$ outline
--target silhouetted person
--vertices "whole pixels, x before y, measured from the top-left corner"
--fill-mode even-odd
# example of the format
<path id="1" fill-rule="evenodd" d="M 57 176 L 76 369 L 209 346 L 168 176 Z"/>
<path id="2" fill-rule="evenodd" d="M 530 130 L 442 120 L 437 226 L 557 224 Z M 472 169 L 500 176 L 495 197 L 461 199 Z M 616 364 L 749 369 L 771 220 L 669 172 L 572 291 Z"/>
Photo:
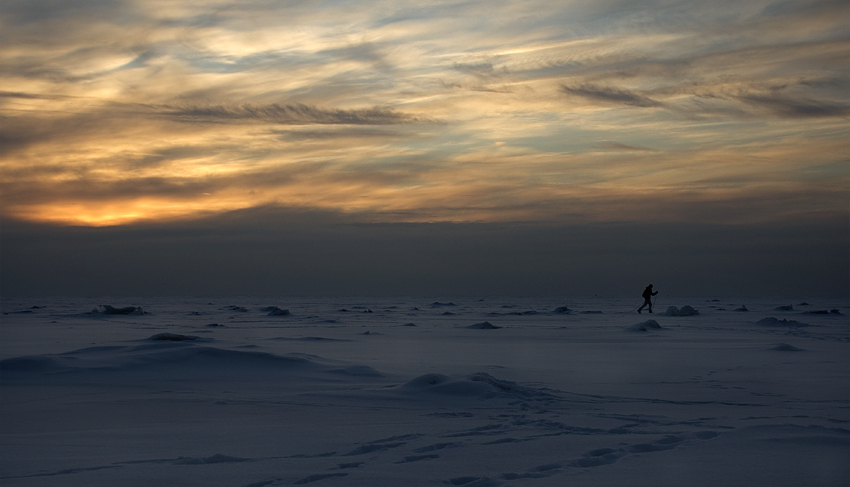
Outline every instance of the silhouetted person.
<path id="1" fill-rule="evenodd" d="M 645 289 L 642 294 L 645 301 L 637 310 L 638 313 L 641 313 L 644 306 L 648 306 L 649 313 L 652 313 L 652 306 L 651 297 L 658 294 L 658 292 L 653 292 L 653 285 L 649 284 Z"/>

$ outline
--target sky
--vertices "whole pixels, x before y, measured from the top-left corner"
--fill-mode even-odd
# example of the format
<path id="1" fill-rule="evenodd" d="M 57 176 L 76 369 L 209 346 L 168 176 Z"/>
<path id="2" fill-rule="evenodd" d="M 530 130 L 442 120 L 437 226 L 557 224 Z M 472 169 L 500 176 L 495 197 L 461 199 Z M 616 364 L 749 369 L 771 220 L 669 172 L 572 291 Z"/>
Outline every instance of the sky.
<path id="1" fill-rule="evenodd" d="M 549 1 L 355 1 L 5 0 L 0 11 L 0 294 L 387 294 L 638 295 L 648 281 L 672 294 L 849 296 L 850 282 L 850 8 L 845 1 Z"/>

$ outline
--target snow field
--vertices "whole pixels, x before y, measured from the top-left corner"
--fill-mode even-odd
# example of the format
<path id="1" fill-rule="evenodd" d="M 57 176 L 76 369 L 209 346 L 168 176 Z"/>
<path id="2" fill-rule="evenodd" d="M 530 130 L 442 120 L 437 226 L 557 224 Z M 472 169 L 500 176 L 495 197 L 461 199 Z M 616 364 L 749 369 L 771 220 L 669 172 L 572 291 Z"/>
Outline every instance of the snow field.
<path id="1" fill-rule="evenodd" d="M 693 307 L 698 313 L 684 316 L 632 312 L 639 300 L 351 298 L 231 298 L 50 299 L 2 301 L 0 352 L 0 484 L 5 485 L 201 485 L 244 486 L 309 485 L 499 486 L 506 485 L 847 485 L 850 474 L 850 324 L 846 304 L 827 300 L 787 301 L 695 298 L 674 302 L 676 308 Z M 103 313 L 139 307 L 143 312 Z"/>

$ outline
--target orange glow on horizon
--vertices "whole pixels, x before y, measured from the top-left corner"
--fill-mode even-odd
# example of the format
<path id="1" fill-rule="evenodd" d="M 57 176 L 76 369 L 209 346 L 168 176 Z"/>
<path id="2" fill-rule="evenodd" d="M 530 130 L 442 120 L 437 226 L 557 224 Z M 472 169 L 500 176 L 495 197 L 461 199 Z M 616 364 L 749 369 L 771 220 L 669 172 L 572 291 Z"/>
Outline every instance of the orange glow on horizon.
<path id="1" fill-rule="evenodd" d="M 123 225 L 145 222 L 162 222 L 198 218 L 206 215 L 248 208 L 246 204 L 239 205 L 232 202 L 211 205 L 198 201 L 193 202 L 148 198 L 136 200 L 100 203 L 72 202 L 55 202 L 24 207 L 10 208 L 6 212 L 10 217 L 26 221 L 75 226 L 89 226 L 93 227 Z"/>

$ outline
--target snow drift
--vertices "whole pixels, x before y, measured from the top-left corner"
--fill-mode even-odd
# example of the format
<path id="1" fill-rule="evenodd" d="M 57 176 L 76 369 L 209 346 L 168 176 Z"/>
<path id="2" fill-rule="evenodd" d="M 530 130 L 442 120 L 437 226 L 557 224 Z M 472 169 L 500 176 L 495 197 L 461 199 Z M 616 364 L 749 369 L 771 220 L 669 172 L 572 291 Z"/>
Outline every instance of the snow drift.
<path id="1" fill-rule="evenodd" d="M 514 397 L 528 400 L 537 399 L 550 399 L 555 397 L 552 391 L 545 388 L 536 388 L 519 385 L 515 382 L 498 379 L 489 374 L 482 372 L 478 372 L 467 376 L 451 377 L 437 373 L 430 373 L 414 378 L 400 387 L 399 391 L 404 393 L 431 396 L 460 397 L 487 399 L 498 397 Z"/>
<path id="2" fill-rule="evenodd" d="M 384 374 L 364 365 L 328 360 L 318 356 L 300 353 L 278 354 L 256 351 L 231 350 L 198 343 L 210 343 L 211 339 L 177 334 L 161 333 L 148 338 L 146 344 L 140 345 L 91 347 L 59 354 L 15 357 L 0 361 L 0 370 L 3 380 L 37 380 L 66 376 L 87 380 L 132 381 L 143 380 L 171 381 L 178 380 L 254 380 L 271 376 L 311 373 L 338 374 L 379 377 Z"/>
<path id="3" fill-rule="evenodd" d="M 472 329 L 497 329 L 501 328 L 501 327 L 494 325 L 489 322 L 485 321 L 485 322 L 478 323 L 471 325 L 470 325 L 465 328 Z"/>

